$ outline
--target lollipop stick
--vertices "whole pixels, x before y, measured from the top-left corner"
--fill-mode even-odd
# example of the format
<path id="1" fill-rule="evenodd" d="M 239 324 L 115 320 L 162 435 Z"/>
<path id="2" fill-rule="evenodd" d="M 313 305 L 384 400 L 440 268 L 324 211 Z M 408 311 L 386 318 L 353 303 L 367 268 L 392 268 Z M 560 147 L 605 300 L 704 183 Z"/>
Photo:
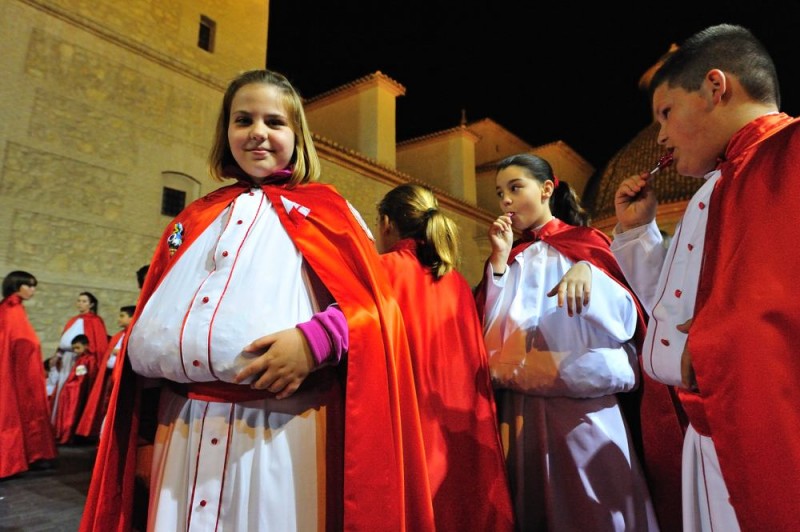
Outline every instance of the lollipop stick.
<path id="1" fill-rule="evenodd" d="M 669 152 L 664 153 L 657 162 L 655 166 L 649 173 L 650 175 L 654 175 L 662 169 L 667 167 L 671 164 L 673 159 L 673 155 L 671 151 L 667 151 Z"/>

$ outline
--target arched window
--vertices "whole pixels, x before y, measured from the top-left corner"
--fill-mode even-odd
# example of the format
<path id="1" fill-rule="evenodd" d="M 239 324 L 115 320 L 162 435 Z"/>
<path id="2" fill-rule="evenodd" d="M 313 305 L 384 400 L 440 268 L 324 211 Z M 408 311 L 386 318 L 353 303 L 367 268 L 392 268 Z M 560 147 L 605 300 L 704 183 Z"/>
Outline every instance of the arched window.
<path id="1" fill-rule="evenodd" d="M 188 204 L 199 197 L 200 191 L 200 182 L 188 175 L 176 172 L 166 171 L 162 173 L 162 193 L 161 214 L 172 218 L 182 211 Z"/>

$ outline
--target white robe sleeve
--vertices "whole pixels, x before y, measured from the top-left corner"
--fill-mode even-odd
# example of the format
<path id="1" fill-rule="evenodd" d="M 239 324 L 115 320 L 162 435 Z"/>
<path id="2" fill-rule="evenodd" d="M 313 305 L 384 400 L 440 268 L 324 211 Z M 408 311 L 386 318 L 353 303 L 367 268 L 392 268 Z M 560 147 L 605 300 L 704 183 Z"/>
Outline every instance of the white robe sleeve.
<path id="1" fill-rule="evenodd" d="M 624 343 L 630 340 L 634 335 L 638 319 L 636 306 L 632 296 L 626 289 L 600 269 L 587 262 L 583 262 L 590 267 L 592 274 L 592 294 L 599 294 L 601 297 L 590 297 L 590 303 L 584 307 L 581 315 L 582 319 L 591 324 L 618 342 Z"/>
<path id="2" fill-rule="evenodd" d="M 706 181 L 689 201 L 682 218 L 676 228 L 668 249 L 663 248 L 661 235 L 655 222 L 621 233 L 615 232 L 611 248 L 629 282 L 650 316 L 642 356 L 643 369 L 654 379 L 668 385 L 681 386 L 681 361 L 688 334 L 679 331 L 677 327 L 693 317 L 699 274 L 701 268 L 707 219 L 707 208 L 716 182 L 719 178 L 719 169 L 706 175 Z"/>
<path id="3" fill-rule="evenodd" d="M 615 227 L 611 249 L 618 262 L 623 273 L 648 314 L 652 313 L 655 304 L 658 282 L 667 251 L 663 245 L 663 240 L 656 223 L 653 220 L 650 224 L 632 229 L 621 233 Z"/>

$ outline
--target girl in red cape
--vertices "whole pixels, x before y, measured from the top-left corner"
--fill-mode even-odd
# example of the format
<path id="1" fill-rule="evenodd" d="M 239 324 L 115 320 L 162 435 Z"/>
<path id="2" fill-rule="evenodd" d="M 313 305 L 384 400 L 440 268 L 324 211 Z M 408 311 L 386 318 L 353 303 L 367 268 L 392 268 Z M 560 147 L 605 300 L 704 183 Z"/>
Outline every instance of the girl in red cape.
<path id="1" fill-rule="evenodd" d="M 442 531 L 478 530 L 512 531 L 514 523 L 482 330 L 469 284 L 455 268 L 458 255 L 457 225 L 440 210 L 433 191 L 420 185 L 403 184 L 388 192 L 378 204 L 378 250 L 403 314 L 411 350 L 417 398 L 419 403 L 436 528 Z"/>
<path id="2" fill-rule="evenodd" d="M 166 228 L 152 259 L 130 331 L 117 363 L 120 378 L 111 399 L 80 530 L 126 530 L 135 525 L 150 530 L 358 530 L 427 531 L 435 528 L 408 347 L 402 318 L 368 230 L 358 214 L 332 186 L 314 183 L 321 170 L 299 95 L 283 74 L 253 69 L 234 78 L 224 95 L 209 163 L 213 177 L 237 180 L 192 203 Z M 136 511 L 137 468 L 150 494 L 146 509 Z M 156 418 L 147 407 L 153 390 L 160 398 Z M 134 514 L 147 517 L 147 523 L 133 523 Z"/>

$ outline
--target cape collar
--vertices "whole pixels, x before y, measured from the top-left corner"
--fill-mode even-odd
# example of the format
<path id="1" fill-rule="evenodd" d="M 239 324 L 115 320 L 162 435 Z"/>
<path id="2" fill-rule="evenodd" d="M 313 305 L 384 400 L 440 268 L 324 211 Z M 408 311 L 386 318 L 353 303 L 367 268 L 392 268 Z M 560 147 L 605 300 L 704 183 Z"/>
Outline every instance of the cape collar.
<path id="1" fill-rule="evenodd" d="M 737 131 L 729 141 L 725 154 L 725 161 L 730 161 L 735 159 L 750 147 L 760 142 L 772 134 L 780 130 L 794 120 L 785 113 L 769 113 L 753 120 Z"/>
<path id="2" fill-rule="evenodd" d="M 517 242 L 535 242 L 553 233 L 563 222 L 554 217 L 547 222 L 536 228 L 532 229 L 530 228 L 523 231 L 520 238 Z"/>
<path id="3" fill-rule="evenodd" d="M 285 169 L 277 171 L 270 175 L 260 184 L 256 184 L 253 180 L 251 176 L 245 174 L 239 170 L 233 169 L 226 169 L 226 174 L 236 178 L 238 185 L 245 187 L 258 187 L 268 185 L 279 185 L 286 184 L 292 176 L 292 169 Z"/>
<path id="4" fill-rule="evenodd" d="M 18 293 L 13 293 L 2 300 L 3 303 L 14 306 L 15 305 L 20 305 L 22 304 L 22 300 L 21 295 L 20 297 Z"/>
<path id="5" fill-rule="evenodd" d="M 390 252 L 408 250 L 416 251 L 417 245 L 417 241 L 412 238 L 404 238 L 399 240 L 391 247 Z"/>
<path id="6" fill-rule="evenodd" d="M 527 229 L 523 231 L 519 239 L 515 241 L 509 256 L 507 263 L 512 264 L 516 256 L 521 252 L 534 243 L 540 240 L 545 240 L 551 235 L 563 229 L 566 224 L 558 218 L 554 217 L 552 219 L 536 229 Z"/>

